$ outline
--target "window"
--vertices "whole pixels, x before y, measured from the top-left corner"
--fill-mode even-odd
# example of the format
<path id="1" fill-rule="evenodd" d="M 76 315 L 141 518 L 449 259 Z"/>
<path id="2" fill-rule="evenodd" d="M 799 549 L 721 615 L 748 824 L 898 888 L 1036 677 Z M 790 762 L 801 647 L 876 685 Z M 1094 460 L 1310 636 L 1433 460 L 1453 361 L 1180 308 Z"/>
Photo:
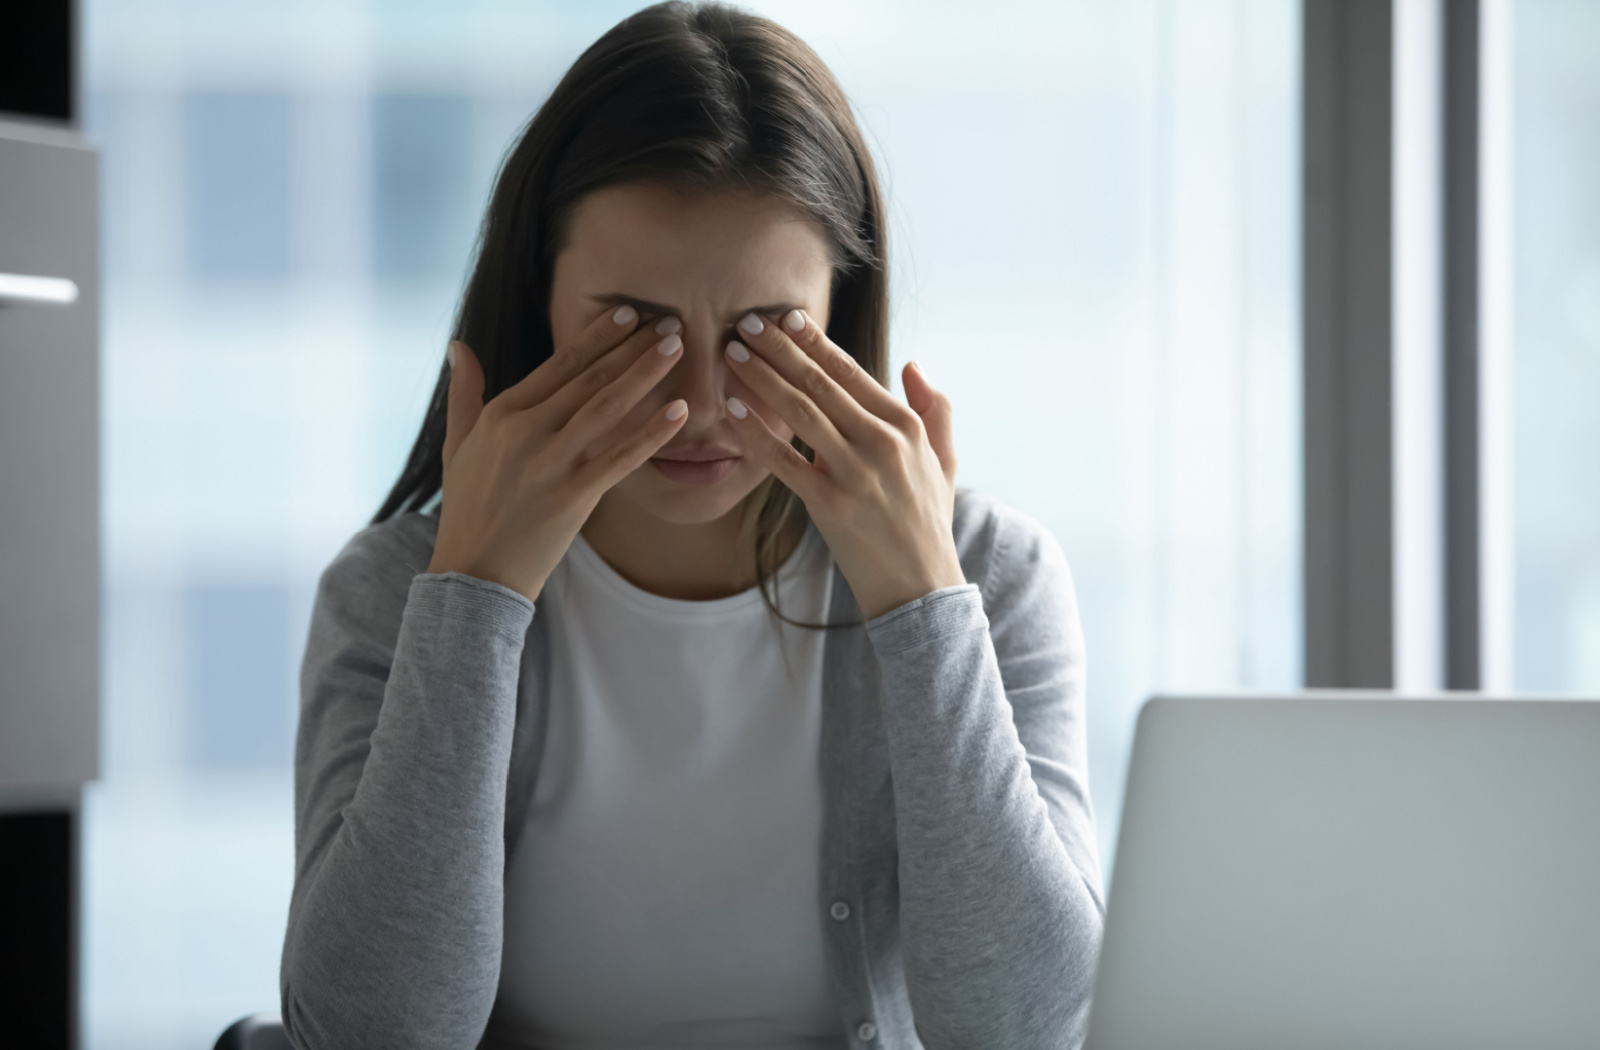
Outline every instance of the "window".
<path id="1" fill-rule="evenodd" d="M 191 93 L 184 101 L 187 221 L 190 271 L 198 277 L 280 279 L 287 275 L 290 259 L 289 104 L 282 94 L 201 90 Z"/>
<path id="2" fill-rule="evenodd" d="M 1515 9 L 1515 454 L 1515 683 L 1520 690 L 1600 693 L 1600 195 L 1600 7 L 1557 0 L 1519 0 Z"/>
<path id="3" fill-rule="evenodd" d="M 294 722 L 298 706 L 291 660 L 299 661 L 289 639 L 290 619 L 287 594 L 281 586 L 199 585 L 186 590 L 186 664 L 188 668 L 188 752 L 190 761 L 200 766 L 223 767 L 283 766 L 292 760 Z"/>
<path id="4" fill-rule="evenodd" d="M 462 280 L 482 202 L 475 197 L 470 158 L 472 105 L 467 97 L 382 93 L 371 102 L 373 174 L 371 197 L 374 271 L 384 278 L 441 278 Z"/>

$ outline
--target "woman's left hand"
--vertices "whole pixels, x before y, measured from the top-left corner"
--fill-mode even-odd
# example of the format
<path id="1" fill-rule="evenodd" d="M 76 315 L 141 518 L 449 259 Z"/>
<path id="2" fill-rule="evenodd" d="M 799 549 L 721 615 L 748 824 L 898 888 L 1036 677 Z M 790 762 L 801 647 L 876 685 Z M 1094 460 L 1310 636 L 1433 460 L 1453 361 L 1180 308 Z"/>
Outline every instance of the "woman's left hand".
<path id="1" fill-rule="evenodd" d="M 808 314 L 793 309 L 777 325 L 752 313 L 739 322 L 740 342 L 730 343 L 725 354 L 735 375 L 816 454 L 811 463 L 738 398 L 728 398 L 728 417 L 750 455 L 798 495 L 823 535 L 867 618 L 871 619 L 938 589 L 965 583 L 952 534 L 955 468 L 950 402 L 911 363 L 901 372 L 909 406 L 895 399 L 848 354 L 831 342 Z"/>

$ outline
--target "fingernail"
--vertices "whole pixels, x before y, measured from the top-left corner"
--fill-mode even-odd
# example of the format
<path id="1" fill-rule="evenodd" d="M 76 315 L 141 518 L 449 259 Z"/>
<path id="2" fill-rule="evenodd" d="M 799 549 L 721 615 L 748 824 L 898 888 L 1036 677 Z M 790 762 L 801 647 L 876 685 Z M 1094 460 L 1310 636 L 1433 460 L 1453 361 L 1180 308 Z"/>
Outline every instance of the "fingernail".
<path id="1" fill-rule="evenodd" d="M 907 363 L 921 376 L 926 379 L 927 376 L 925 371 L 918 361 L 913 360 Z"/>
<path id="2" fill-rule="evenodd" d="M 688 407 L 686 401 L 680 399 L 675 401 L 669 405 L 665 413 L 667 420 L 676 421 L 687 415 L 688 411 Z"/>
<path id="3" fill-rule="evenodd" d="M 657 333 L 663 335 L 670 335 L 681 331 L 682 327 L 681 321 L 675 317 L 669 316 L 661 319 L 655 327 Z"/>
<path id="4" fill-rule="evenodd" d="M 785 315 L 783 322 L 785 328 L 792 332 L 797 333 L 804 329 L 806 321 L 804 312 L 798 308 L 792 310 Z"/>
<path id="5" fill-rule="evenodd" d="M 657 351 L 663 356 L 670 356 L 676 353 L 682 347 L 682 341 L 681 337 L 674 333 L 669 335 L 658 344 Z"/>
<path id="6" fill-rule="evenodd" d="M 626 326 L 634 322 L 637 316 L 636 310 L 630 305 L 622 305 L 613 313 L 613 322 L 619 326 Z"/>
<path id="7" fill-rule="evenodd" d="M 726 404 L 728 411 L 737 419 L 745 419 L 748 413 L 748 408 L 742 401 L 735 397 L 728 397 Z"/>
<path id="8" fill-rule="evenodd" d="M 764 330 L 764 324 L 762 320 L 759 316 L 752 312 L 746 315 L 738 323 L 738 327 L 745 332 L 752 335 L 759 334 Z"/>
<path id="9" fill-rule="evenodd" d="M 733 341 L 728 344 L 726 351 L 728 357 L 737 362 L 743 363 L 749 360 L 750 354 L 747 348 L 741 343 L 737 341 Z"/>
<path id="10" fill-rule="evenodd" d="M 446 355 L 448 367 L 453 371 L 456 365 L 457 355 L 457 349 L 455 341 L 448 342 Z"/>

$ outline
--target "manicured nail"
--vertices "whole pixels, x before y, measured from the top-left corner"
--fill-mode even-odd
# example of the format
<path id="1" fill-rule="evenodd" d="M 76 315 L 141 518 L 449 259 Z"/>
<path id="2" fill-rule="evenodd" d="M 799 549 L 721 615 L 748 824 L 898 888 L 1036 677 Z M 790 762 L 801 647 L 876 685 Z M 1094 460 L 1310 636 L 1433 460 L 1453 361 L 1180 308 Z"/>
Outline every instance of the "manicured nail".
<path id="1" fill-rule="evenodd" d="M 683 345 L 681 337 L 674 333 L 669 335 L 658 344 L 657 351 L 663 356 L 670 356 L 676 353 Z"/>
<path id="2" fill-rule="evenodd" d="M 451 341 L 447 346 L 446 356 L 448 365 L 452 372 L 456 365 L 457 357 L 457 349 L 455 341 Z"/>
<path id="3" fill-rule="evenodd" d="M 748 408 L 742 401 L 734 397 L 728 397 L 726 404 L 728 411 L 737 419 L 745 419 L 748 413 Z"/>
<path id="4" fill-rule="evenodd" d="M 737 341 L 729 342 L 726 350 L 728 357 L 736 362 L 742 363 L 748 361 L 750 357 L 749 350 L 741 343 Z"/>
<path id="5" fill-rule="evenodd" d="M 656 325 L 655 329 L 658 334 L 663 335 L 669 335 L 682 331 L 682 323 L 678 318 L 671 316 L 662 318 Z"/>
<path id="6" fill-rule="evenodd" d="M 806 322 L 804 312 L 798 308 L 790 311 L 785 315 L 783 322 L 784 327 L 792 332 L 797 333 L 803 330 Z"/>
<path id="7" fill-rule="evenodd" d="M 687 415 L 688 411 L 688 407 L 686 401 L 680 399 L 673 402 L 666 408 L 666 419 L 673 421 L 677 421 Z"/>
<path id="8" fill-rule="evenodd" d="M 637 316 L 636 310 L 630 305 L 622 305 L 613 313 L 613 320 L 616 325 L 621 326 L 631 325 Z"/>
<path id="9" fill-rule="evenodd" d="M 738 327 L 745 332 L 752 335 L 759 334 L 763 331 L 765 326 L 761 318 L 756 314 L 752 312 L 744 316 L 738 323 Z"/>

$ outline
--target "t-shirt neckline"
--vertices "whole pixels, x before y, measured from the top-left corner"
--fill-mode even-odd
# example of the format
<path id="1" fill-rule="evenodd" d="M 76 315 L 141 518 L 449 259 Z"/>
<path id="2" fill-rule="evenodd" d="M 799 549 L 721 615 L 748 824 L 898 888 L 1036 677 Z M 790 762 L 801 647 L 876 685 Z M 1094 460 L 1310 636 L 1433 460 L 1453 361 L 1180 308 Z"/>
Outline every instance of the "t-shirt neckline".
<path id="1" fill-rule="evenodd" d="M 649 592 L 631 583 L 606 562 L 579 532 L 574 538 L 567 555 L 570 568 L 615 597 L 645 612 L 679 618 L 704 618 L 744 612 L 763 603 L 759 587 L 753 586 L 735 594 L 716 599 L 694 600 L 671 598 Z M 775 578 L 780 593 L 793 586 L 801 577 L 822 539 L 813 522 L 808 522 L 801 540 L 779 568 Z"/>

